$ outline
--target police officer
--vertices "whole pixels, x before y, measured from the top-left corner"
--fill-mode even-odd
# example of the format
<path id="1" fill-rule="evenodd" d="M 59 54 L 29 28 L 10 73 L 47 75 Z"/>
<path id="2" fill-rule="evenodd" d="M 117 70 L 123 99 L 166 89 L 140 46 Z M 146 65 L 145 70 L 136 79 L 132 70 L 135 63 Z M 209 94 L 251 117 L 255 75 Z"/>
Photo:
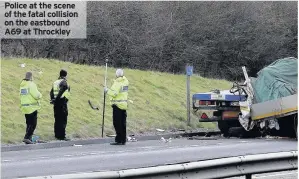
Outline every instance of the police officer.
<path id="1" fill-rule="evenodd" d="M 37 86 L 33 81 L 32 72 L 27 72 L 24 79 L 22 81 L 20 85 L 20 99 L 21 103 L 20 106 L 21 112 L 25 115 L 27 128 L 26 126 L 26 131 L 23 142 L 27 144 L 32 144 L 32 136 L 36 128 L 37 124 L 37 114 L 39 109 L 41 108 L 39 100 L 42 98 L 42 94 L 38 91 Z"/>
<path id="2" fill-rule="evenodd" d="M 126 111 L 128 107 L 128 100 L 127 102 L 128 96 L 128 90 L 129 82 L 125 76 L 124 77 L 124 73 L 122 69 L 117 69 L 116 72 L 116 79 L 115 79 L 113 84 L 110 89 L 106 88 L 104 89 L 105 93 L 109 95 L 111 104 L 113 109 L 113 123 L 116 133 L 115 142 L 110 144 L 113 145 L 125 145 L 126 141 L 126 119 L 127 115 Z"/>
<path id="3" fill-rule="evenodd" d="M 67 71 L 63 69 L 60 72 L 58 80 L 57 80 L 53 83 L 52 88 L 50 92 L 50 97 L 51 101 L 50 103 L 54 105 L 54 119 L 55 117 L 54 128 L 55 138 L 59 140 L 71 140 L 67 138 L 66 139 L 66 134 L 65 130 L 67 125 L 68 109 L 67 105 L 70 95 L 70 86 L 68 86 L 66 77 L 67 75 Z"/>

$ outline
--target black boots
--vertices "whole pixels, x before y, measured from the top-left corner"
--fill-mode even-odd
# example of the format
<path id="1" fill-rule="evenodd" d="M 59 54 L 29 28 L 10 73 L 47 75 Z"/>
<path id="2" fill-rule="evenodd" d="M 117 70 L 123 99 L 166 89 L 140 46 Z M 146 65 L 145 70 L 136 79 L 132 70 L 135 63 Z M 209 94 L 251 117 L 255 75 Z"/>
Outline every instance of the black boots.
<path id="1" fill-rule="evenodd" d="M 66 138 L 57 138 L 56 136 L 57 141 L 58 140 L 70 141 L 71 139 L 64 137 Z"/>
<path id="2" fill-rule="evenodd" d="M 27 139 L 25 139 L 22 141 L 26 144 L 34 144 L 31 140 Z"/>
<path id="3" fill-rule="evenodd" d="M 125 145 L 125 143 L 113 142 L 114 143 L 110 143 L 110 145 Z"/>

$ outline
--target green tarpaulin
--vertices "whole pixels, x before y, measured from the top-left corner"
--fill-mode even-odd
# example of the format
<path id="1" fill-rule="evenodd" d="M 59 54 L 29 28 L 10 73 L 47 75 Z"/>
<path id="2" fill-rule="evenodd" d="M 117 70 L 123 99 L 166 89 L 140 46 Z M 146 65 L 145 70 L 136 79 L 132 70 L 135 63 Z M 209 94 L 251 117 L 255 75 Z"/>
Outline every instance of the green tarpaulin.
<path id="1" fill-rule="evenodd" d="M 275 99 L 295 94 L 297 93 L 298 74 L 297 63 L 298 63 L 296 58 L 288 57 L 290 58 L 286 58 L 277 60 L 266 67 L 259 71 L 256 78 L 252 79 L 251 83 L 254 90 L 254 98 L 253 103 L 258 103 Z"/>

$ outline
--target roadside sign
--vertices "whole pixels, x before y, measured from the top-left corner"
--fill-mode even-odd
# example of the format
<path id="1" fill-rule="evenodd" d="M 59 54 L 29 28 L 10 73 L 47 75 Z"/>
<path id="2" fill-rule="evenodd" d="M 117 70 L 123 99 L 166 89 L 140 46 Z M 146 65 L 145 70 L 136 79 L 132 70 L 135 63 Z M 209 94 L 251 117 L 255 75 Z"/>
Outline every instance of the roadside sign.
<path id="1" fill-rule="evenodd" d="M 191 117 L 190 114 L 190 105 L 191 107 L 190 102 L 190 77 L 193 73 L 193 66 L 191 66 L 187 64 L 186 67 L 186 73 L 187 77 L 186 84 L 187 89 L 186 87 L 187 93 L 187 125 L 190 126 L 190 121 Z"/>
<path id="2" fill-rule="evenodd" d="M 191 76 L 193 73 L 193 66 L 187 66 L 186 68 L 186 72 L 187 76 Z"/>

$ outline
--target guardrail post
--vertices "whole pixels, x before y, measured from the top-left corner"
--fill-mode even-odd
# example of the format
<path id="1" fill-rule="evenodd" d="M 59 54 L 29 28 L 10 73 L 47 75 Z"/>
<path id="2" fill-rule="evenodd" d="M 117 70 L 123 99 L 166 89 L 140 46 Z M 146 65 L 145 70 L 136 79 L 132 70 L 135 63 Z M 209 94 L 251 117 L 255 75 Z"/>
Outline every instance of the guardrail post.
<path id="1" fill-rule="evenodd" d="M 252 179 L 252 174 L 247 174 L 246 176 L 245 174 L 245 179 Z"/>

